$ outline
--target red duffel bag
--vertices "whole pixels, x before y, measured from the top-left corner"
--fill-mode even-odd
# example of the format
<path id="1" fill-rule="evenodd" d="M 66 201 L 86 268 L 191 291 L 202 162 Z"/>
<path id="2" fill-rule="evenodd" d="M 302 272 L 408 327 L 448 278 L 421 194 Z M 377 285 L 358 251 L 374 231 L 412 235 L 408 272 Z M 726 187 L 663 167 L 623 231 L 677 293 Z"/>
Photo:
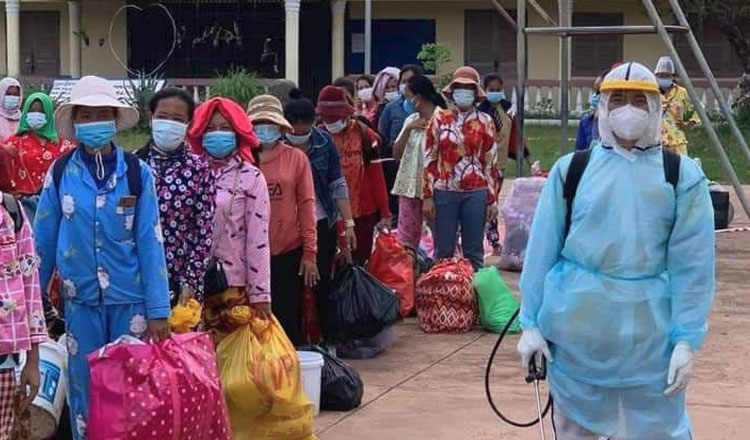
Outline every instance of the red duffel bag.
<path id="1" fill-rule="evenodd" d="M 420 326 L 425 333 L 461 333 L 470 331 L 477 319 L 477 301 L 472 287 L 473 269 L 468 260 L 459 258 L 443 259 L 435 264 L 430 271 L 419 279 L 416 288 L 416 305 Z"/>
<path id="2" fill-rule="evenodd" d="M 414 260 L 398 240 L 395 235 L 388 231 L 380 231 L 376 239 L 374 250 L 370 259 L 368 270 L 371 274 L 387 287 L 395 291 L 400 300 L 400 313 L 402 317 L 408 316 L 414 308 Z"/>

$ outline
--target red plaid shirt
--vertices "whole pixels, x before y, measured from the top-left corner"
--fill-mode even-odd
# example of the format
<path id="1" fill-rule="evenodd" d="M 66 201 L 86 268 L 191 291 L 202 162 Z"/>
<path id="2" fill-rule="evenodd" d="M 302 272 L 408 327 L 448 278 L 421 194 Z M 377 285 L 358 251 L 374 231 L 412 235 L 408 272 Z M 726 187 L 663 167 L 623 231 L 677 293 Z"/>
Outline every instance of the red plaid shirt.
<path id="1" fill-rule="evenodd" d="M 453 191 L 470 191 L 488 188 L 488 204 L 496 203 L 499 191 L 500 172 L 496 158 L 496 134 L 494 124 L 490 116 L 482 112 L 475 110 L 463 114 L 454 109 L 437 111 L 427 128 L 425 146 L 425 161 L 423 190 L 424 198 L 432 198 L 434 189 Z"/>
<path id="2" fill-rule="evenodd" d="M 35 249 L 30 223 L 19 204 L 19 209 L 24 217 L 24 225 L 16 235 L 12 218 L 2 206 L 0 206 L 0 355 L 29 351 L 32 345 L 47 341 L 47 333 L 42 303 L 38 269 L 38 259 Z"/>

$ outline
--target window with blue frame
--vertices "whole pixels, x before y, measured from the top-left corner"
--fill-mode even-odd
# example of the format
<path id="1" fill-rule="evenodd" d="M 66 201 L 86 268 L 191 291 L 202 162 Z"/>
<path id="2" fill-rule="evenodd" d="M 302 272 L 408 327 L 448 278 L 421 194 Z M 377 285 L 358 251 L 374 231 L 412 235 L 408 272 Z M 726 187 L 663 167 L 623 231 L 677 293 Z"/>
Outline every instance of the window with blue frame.
<path id="1" fill-rule="evenodd" d="M 388 66 L 400 67 L 406 64 L 422 64 L 417 59 L 417 55 L 420 51 L 423 44 L 436 42 L 436 27 L 435 20 L 421 19 L 414 20 L 404 19 L 402 20 L 372 20 L 372 68 L 373 74 Z M 346 74 L 353 74 L 362 73 L 364 69 L 364 20 L 348 20 L 346 32 Z"/>

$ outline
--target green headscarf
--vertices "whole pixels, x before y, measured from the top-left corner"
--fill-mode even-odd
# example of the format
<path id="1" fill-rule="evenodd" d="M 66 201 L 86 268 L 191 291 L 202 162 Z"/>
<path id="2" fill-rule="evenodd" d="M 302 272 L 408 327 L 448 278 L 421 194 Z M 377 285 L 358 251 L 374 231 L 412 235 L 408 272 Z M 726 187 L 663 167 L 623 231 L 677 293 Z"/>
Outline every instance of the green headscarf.
<path id="1" fill-rule="evenodd" d="M 38 92 L 28 96 L 23 106 L 17 133 L 20 134 L 31 131 L 41 137 L 53 142 L 57 142 L 59 138 L 55 128 L 54 119 L 54 106 L 51 98 L 46 93 Z M 45 113 L 47 121 L 46 125 L 42 128 L 38 130 L 32 130 L 29 126 L 27 120 L 28 113 L 31 106 L 35 101 L 40 101 L 42 104 L 44 114 Z"/>

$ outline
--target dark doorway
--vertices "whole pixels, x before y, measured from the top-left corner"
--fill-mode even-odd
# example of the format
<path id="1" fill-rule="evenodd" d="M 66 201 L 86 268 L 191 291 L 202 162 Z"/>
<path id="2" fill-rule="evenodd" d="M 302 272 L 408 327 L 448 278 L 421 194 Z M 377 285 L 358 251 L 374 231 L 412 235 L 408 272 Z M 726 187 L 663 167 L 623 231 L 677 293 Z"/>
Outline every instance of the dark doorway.
<path id="1" fill-rule="evenodd" d="M 326 1 L 302 1 L 300 23 L 299 74 L 299 86 L 305 96 L 315 101 L 318 93 L 323 87 L 331 83 L 332 70 L 331 65 L 332 61 L 331 48 L 332 41 L 331 36 L 332 16 L 330 2 Z"/>
<path id="2" fill-rule="evenodd" d="M 498 73 L 504 78 L 516 78 L 517 74 L 516 32 L 511 27 L 495 10 L 465 10 L 465 64 L 472 66 L 481 74 Z M 510 10 L 510 15 L 515 18 L 516 10 Z"/>
<path id="3" fill-rule="evenodd" d="M 404 19 L 402 20 L 372 20 L 372 70 L 374 74 L 388 66 L 400 67 L 406 64 L 422 64 L 416 59 L 424 43 L 434 43 L 436 39 L 436 20 Z M 350 74 L 364 72 L 364 20 L 348 20 L 346 34 L 346 72 Z"/>
<path id="4" fill-rule="evenodd" d="M 50 77 L 60 76 L 60 16 L 59 12 L 44 11 L 34 12 L 22 11 L 20 17 L 20 40 L 21 74 L 28 75 Z"/>

